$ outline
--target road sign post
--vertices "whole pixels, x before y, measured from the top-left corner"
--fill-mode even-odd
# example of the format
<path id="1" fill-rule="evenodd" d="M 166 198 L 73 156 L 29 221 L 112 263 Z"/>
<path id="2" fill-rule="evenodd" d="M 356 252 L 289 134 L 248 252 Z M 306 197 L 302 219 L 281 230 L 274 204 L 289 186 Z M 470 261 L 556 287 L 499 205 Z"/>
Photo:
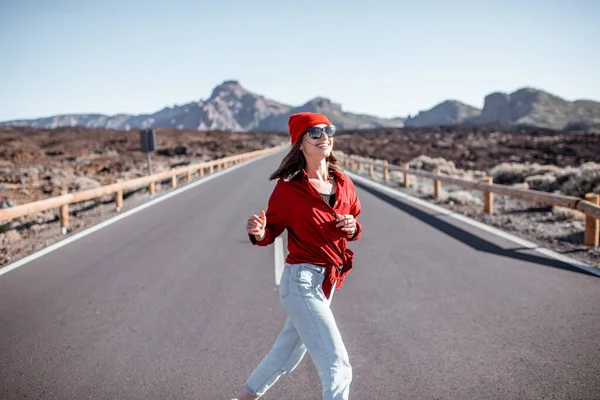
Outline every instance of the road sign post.
<path id="1" fill-rule="evenodd" d="M 152 175 L 151 156 L 151 152 L 156 151 L 156 129 L 146 129 L 140 131 L 140 138 L 142 151 L 146 153 L 147 157 L 148 167 L 148 171 L 149 175 Z"/>

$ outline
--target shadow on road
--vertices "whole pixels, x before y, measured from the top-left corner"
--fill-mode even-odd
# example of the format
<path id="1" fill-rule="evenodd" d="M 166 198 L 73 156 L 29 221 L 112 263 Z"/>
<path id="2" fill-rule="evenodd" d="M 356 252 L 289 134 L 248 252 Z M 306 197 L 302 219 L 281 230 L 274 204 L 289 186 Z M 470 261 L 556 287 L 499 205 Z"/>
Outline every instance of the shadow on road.
<path id="1" fill-rule="evenodd" d="M 518 250 L 531 250 L 522 248 L 504 248 L 497 245 L 476 235 L 440 219 L 436 215 L 429 214 L 402 201 L 374 189 L 359 182 L 354 182 L 356 186 L 361 188 L 393 206 L 404 211 L 427 224 L 457 240 L 476 250 L 533 263 L 578 273 L 594 276 L 595 275 L 586 271 L 579 269 L 561 261 L 545 257 L 527 253 L 523 253 Z"/>

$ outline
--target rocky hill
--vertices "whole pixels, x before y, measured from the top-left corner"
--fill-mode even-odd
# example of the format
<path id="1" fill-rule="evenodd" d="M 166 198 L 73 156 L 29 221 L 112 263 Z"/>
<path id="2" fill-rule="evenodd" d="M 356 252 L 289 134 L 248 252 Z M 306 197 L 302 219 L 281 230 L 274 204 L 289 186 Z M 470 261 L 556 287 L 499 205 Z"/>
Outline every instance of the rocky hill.
<path id="1" fill-rule="evenodd" d="M 298 107 L 277 102 L 243 88 L 238 81 L 230 80 L 216 86 L 208 99 L 177 106 L 165 108 L 153 114 L 141 115 L 130 115 L 122 114 L 111 116 L 96 114 L 62 115 L 39 119 L 11 121 L 0 123 L 0 125 L 25 126 L 44 128 L 71 127 L 75 126 L 124 130 L 153 127 L 206 131 L 214 130 L 238 132 L 259 131 L 287 131 L 288 114 L 299 111 L 317 111 L 324 112 L 341 128 L 355 128 L 399 127 L 403 126 L 403 118 L 386 119 L 373 116 L 343 112 L 341 105 L 325 98 L 318 97 Z"/>
<path id="2" fill-rule="evenodd" d="M 414 117 L 408 117 L 404 125 L 417 127 L 441 125 L 447 125 L 460 124 L 469 119 L 478 116 L 482 111 L 474 107 L 455 100 L 447 100 L 426 111 L 421 111 Z"/>
<path id="3" fill-rule="evenodd" d="M 325 114 L 332 123 L 341 129 L 362 129 L 384 127 L 402 127 L 404 124 L 404 118 L 385 119 L 363 114 L 356 114 L 343 111 L 341 105 L 323 97 L 318 97 L 313 99 L 301 106 L 292 108 L 287 112 L 265 120 L 259 127 L 260 131 L 279 130 L 288 131 L 287 123 L 289 115 L 293 113 L 304 112 L 315 112 Z"/>
<path id="4" fill-rule="evenodd" d="M 560 130 L 583 130 L 600 129 L 600 102 L 585 100 L 578 100 L 570 102 L 550 93 L 534 88 L 522 88 L 512 93 L 494 92 L 485 97 L 483 109 L 479 110 L 475 107 L 453 100 L 443 102 L 428 110 L 422 111 L 413 118 L 408 118 L 405 122 L 405 126 L 427 126 L 465 124 L 483 125 L 522 126 L 529 126 Z"/>
<path id="5" fill-rule="evenodd" d="M 509 94 L 498 92 L 486 96 L 483 110 L 479 116 L 467 122 L 476 123 L 499 123 L 505 125 L 527 125 L 553 129 L 573 128 L 579 125 L 589 127 L 600 126 L 600 102 L 581 100 L 570 102 L 552 94 L 532 88 L 524 88 Z"/>

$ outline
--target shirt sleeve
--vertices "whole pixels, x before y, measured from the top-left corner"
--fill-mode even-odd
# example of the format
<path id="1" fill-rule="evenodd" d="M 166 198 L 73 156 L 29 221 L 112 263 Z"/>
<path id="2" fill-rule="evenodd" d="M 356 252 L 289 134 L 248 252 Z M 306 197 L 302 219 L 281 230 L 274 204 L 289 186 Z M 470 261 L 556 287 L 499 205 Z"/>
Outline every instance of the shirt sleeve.
<path id="1" fill-rule="evenodd" d="M 262 246 L 267 246 L 272 243 L 283 231 L 287 226 L 287 218 L 285 210 L 284 184 L 282 181 L 278 181 L 269 199 L 267 210 L 265 213 L 267 224 L 265 228 L 265 236 L 262 241 L 257 241 L 253 234 L 248 234 L 250 240 L 253 245 Z"/>
<path id="2" fill-rule="evenodd" d="M 362 232 L 362 225 L 358 222 L 358 217 L 361 212 L 361 203 L 355 191 L 354 184 L 349 179 L 350 188 L 351 186 L 352 204 L 350 210 L 350 214 L 355 218 L 357 230 L 354 236 L 350 237 L 347 241 L 354 241 L 358 240 L 361 236 Z"/>

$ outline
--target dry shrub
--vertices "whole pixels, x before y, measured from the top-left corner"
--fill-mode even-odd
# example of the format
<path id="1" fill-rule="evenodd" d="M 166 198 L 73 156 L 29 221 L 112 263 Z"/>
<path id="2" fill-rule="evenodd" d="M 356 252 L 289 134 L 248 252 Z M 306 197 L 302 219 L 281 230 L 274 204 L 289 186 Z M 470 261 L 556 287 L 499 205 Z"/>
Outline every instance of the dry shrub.
<path id="1" fill-rule="evenodd" d="M 548 192 L 552 192 L 559 189 L 560 185 L 557 183 L 557 179 L 555 175 L 549 174 L 545 174 L 543 175 L 538 175 L 528 176 L 525 181 L 530 189 Z"/>
<path id="2" fill-rule="evenodd" d="M 584 197 L 587 192 L 600 193 L 600 164 L 589 162 L 580 166 L 580 168 L 574 173 L 570 175 L 568 180 L 561 185 L 561 192 L 567 195 L 580 197 Z"/>
<path id="3" fill-rule="evenodd" d="M 568 181 L 570 179 L 579 172 L 579 168 L 570 166 L 564 168 L 556 172 L 557 183 L 561 185 Z"/>
<path id="4" fill-rule="evenodd" d="M 434 189 L 433 187 L 426 184 L 421 184 L 416 187 L 417 192 L 423 195 L 426 195 L 427 197 L 434 198 Z M 437 199 L 442 202 L 447 202 L 449 198 L 449 193 L 441 187 L 439 194 L 439 196 Z"/>
<path id="5" fill-rule="evenodd" d="M 461 179 L 472 181 L 479 181 L 488 176 L 488 175 L 485 171 L 473 170 L 467 170 L 457 169 L 455 176 Z"/>
<path id="6" fill-rule="evenodd" d="M 527 176 L 527 172 L 528 170 L 526 166 L 522 164 L 512 163 L 502 163 L 492 168 L 489 172 L 490 176 L 494 179 L 494 183 L 503 184 L 511 184 L 524 182 L 524 180 Z"/>
<path id="7" fill-rule="evenodd" d="M 553 165 L 541 165 L 536 163 L 532 164 L 502 163 L 492 168 L 489 172 L 490 176 L 493 177 L 495 183 L 502 184 L 512 184 L 525 182 L 526 178 L 531 176 L 546 175 L 551 175 L 557 177 L 562 177 L 570 171 L 558 167 Z"/>
<path id="8" fill-rule="evenodd" d="M 449 192 L 447 201 L 463 205 L 482 205 L 483 203 L 481 199 L 475 196 L 471 192 L 464 190 L 458 190 L 450 193 Z"/>
<path id="9" fill-rule="evenodd" d="M 390 171 L 389 176 L 390 174 L 390 180 L 391 180 L 398 183 L 398 184 L 403 185 L 404 183 L 404 173 L 399 171 Z M 409 187 L 416 186 L 418 181 L 418 180 L 417 176 L 408 174 L 408 179 Z"/>
<path id="10" fill-rule="evenodd" d="M 563 207 L 553 206 L 552 212 L 556 219 L 561 221 L 568 220 L 581 220 L 581 221 L 585 220 L 585 214 L 577 210 L 572 209 Z"/>
<path id="11" fill-rule="evenodd" d="M 433 171 L 438 168 L 442 174 L 446 174 L 451 175 L 456 173 L 456 169 L 454 161 L 449 161 L 443 158 L 432 158 L 425 155 L 421 155 L 413 159 L 409 163 L 409 167 L 411 168 L 429 171 Z"/>
<path id="12" fill-rule="evenodd" d="M 423 185 L 418 185 L 416 189 L 418 193 L 426 195 L 433 195 L 433 189 L 431 186 Z"/>
<path id="13" fill-rule="evenodd" d="M 101 184 L 96 180 L 88 177 L 82 176 L 75 178 L 74 184 L 74 188 L 72 188 L 76 191 L 82 191 L 90 189 L 93 189 L 101 186 Z"/>

